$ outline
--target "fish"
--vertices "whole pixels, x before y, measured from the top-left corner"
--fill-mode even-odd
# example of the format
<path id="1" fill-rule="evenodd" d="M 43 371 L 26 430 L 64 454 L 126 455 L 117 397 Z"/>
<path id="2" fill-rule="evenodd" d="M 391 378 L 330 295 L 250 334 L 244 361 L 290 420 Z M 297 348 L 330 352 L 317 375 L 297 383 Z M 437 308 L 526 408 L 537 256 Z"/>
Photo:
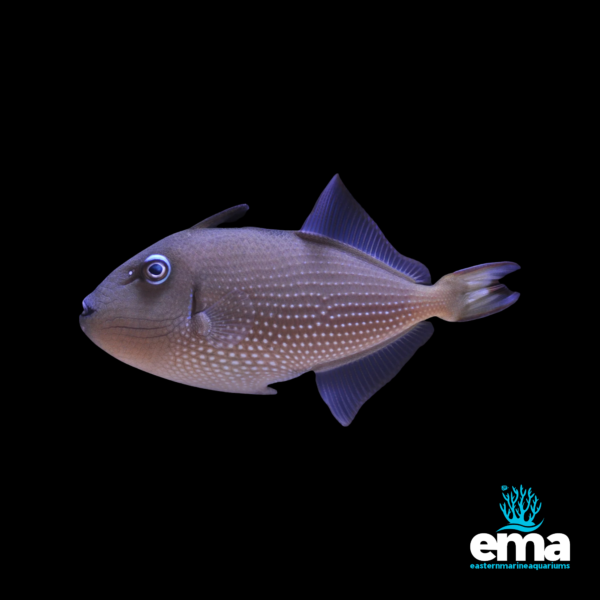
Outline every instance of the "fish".
<path id="1" fill-rule="evenodd" d="M 234 206 L 157 242 L 116 268 L 84 301 L 79 323 L 84 333 L 103 350 L 124 363 L 168 380 L 206 389 L 241 394 L 267 395 L 278 393 L 270 384 L 291 380 L 313 370 L 318 391 L 339 423 L 348 427 L 366 401 L 393 378 L 433 333 L 432 316 L 455 323 L 478 319 L 504 310 L 516 302 L 520 293 L 511 291 L 498 280 L 521 267 L 513 262 L 486 263 L 447 274 L 432 285 L 428 269 L 418 261 L 399 254 L 336 174 L 322 193 L 299 231 L 225 227 L 219 225 L 239 220 L 249 208 L 246 204 Z"/>

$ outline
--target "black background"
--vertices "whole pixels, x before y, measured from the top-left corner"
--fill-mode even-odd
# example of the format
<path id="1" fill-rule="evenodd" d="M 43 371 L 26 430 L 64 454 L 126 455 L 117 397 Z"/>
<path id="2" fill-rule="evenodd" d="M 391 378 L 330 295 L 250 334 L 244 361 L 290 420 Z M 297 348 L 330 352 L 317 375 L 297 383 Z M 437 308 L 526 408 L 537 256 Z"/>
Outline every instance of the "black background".
<path id="1" fill-rule="evenodd" d="M 577 493 L 586 494 L 590 472 L 589 434 L 584 429 L 590 397 L 579 377 L 583 365 L 581 283 L 575 273 L 579 222 L 586 219 L 586 201 L 578 187 L 583 164 L 573 158 L 572 124 L 550 93 L 556 83 L 543 72 L 503 68 L 501 57 L 490 57 L 485 71 L 475 62 L 460 67 L 440 57 L 426 77 L 416 69 L 387 84 L 385 78 L 346 79 L 334 73 L 322 81 L 241 58 L 224 69 L 207 62 L 194 74 L 157 53 L 140 59 L 88 54 L 85 71 L 75 73 L 66 134 L 70 148 L 64 194 L 78 202 L 77 226 L 69 230 L 74 275 L 64 327 L 71 351 L 63 367 L 70 394 L 57 409 L 69 425 L 64 444 L 66 469 L 78 486 L 77 504 L 83 515 L 82 544 L 93 538 L 133 554 L 166 546 L 182 553 L 183 569 L 209 569 L 218 564 L 242 565 L 254 555 L 283 571 L 327 572 L 334 557 L 351 556 L 339 576 L 349 579 L 369 561 L 378 565 L 373 573 L 484 577 L 471 571 L 470 538 L 479 533 L 493 533 L 506 523 L 499 508 L 502 485 L 531 487 L 543 502 L 541 535 L 562 532 L 572 539 L 572 573 L 582 555 Z M 78 328 L 79 303 L 117 266 L 152 243 L 235 204 L 248 203 L 251 211 L 236 225 L 298 230 L 323 189 L 335 172 L 399 251 L 426 264 L 434 281 L 448 273 L 481 263 L 510 260 L 523 267 L 503 282 L 523 295 L 512 308 L 487 318 L 458 325 L 433 319 L 435 334 L 394 379 L 365 404 L 350 427 L 339 426 L 319 396 L 312 373 L 275 386 L 277 396 L 257 397 L 218 393 L 173 383 L 126 366 L 94 346 Z"/>

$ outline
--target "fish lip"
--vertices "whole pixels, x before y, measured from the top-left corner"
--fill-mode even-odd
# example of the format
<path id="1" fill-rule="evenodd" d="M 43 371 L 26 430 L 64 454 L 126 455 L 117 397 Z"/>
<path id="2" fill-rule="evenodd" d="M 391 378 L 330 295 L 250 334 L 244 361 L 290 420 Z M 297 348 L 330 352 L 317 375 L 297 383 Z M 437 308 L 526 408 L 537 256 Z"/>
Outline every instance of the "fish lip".
<path id="1" fill-rule="evenodd" d="M 86 305 L 85 299 L 82 303 L 83 309 L 83 311 L 80 316 L 85 317 L 89 316 L 95 312 L 96 312 L 96 309 L 87 304 Z"/>

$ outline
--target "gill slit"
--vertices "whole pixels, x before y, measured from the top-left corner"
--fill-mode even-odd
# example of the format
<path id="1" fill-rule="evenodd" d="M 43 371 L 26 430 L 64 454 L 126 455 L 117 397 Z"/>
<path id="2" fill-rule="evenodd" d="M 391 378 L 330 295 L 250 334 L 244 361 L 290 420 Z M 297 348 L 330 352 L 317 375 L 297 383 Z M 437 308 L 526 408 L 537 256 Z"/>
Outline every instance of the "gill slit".
<path id="1" fill-rule="evenodd" d="M 188 322 L 191 320 L 192 316 L 193 302 L 194 292 L 194 288 L 192 287 L 191 289 L 189 305 L 188 310 Z"/>

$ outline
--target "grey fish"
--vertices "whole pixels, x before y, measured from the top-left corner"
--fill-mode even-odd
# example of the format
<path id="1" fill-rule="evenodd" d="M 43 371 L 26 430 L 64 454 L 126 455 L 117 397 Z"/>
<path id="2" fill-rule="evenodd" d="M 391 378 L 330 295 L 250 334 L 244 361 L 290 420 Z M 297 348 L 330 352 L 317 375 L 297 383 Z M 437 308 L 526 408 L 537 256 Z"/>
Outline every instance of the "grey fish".
<path id="1" fill-rule="evenodd" d="M 496 313 L 512 305 L 519 297 L 497 281 L 520 267 L 512 262 L 489 263 L 448 274 L 432 285 L 427 267 L 398 253 L 336 175 L 324 190 L 300 231 L 284 231 L 255 228 L 217 228 L 221 223 L 234 221 L 245 215 L 248 205 L 235 206 L 156 243 L 118 267 L 84 301 L 80 324 L 87 336 L 99 347 L 125 363 L 170 380 L 207 389 L 246 394 L 276 394 L 269 384 L 293 379 L 311 370 L 315 372 L 318 390 L 340 424 L 348 426 L 366 400 L 392 379 L 433 333 L 433 325 L 425 320 L 435 316 L 448 321 L 467 321 Z"/>

